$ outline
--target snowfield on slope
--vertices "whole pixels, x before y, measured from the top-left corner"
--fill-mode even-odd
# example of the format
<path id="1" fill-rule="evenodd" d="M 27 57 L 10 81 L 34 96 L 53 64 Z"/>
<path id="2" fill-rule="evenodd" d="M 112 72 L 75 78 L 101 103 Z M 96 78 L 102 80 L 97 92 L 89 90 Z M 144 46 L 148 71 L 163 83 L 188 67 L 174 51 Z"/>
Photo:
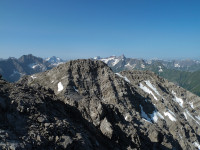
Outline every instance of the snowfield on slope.
<path id="1" fill-rule="evenodd" d="M 117 73 L 115 74 L 122 78 L 126 81 L 130 83 L 130 80 L 126 77 L 123 76 L 119 73 Z"/>
<path id="2" fill-rule="evenodd" d="M 153 96 L 155 100 L 159 100 L 157 98 L 152 91 L 141 83 L 140 82 L 140 86 L 139 87 L 145 92 L 152 95 Z"/>
<path id="3" fill-rule="evenodd" d="M 183 107 L 183 103 L 184 103 L 182 99 L 177 97 L 175 92 L 172 90 L 172 94 L 174 95 L 174 99 L 173 100 L 177 102 L 181 107 Z"/>
<path id="4" fill-rule="evenodd" d="M 149 80 L 145 81 L 145 82 L 156 94 L 160 96 L 160 95 L 157 89 L 153 86 Z"/>
<path id="5" fill-rule="evenodd" d="M 63 86 L 61 82 L 59 82 L 58 85 L 58 92 L 62 91 L 63 90 Z"/>

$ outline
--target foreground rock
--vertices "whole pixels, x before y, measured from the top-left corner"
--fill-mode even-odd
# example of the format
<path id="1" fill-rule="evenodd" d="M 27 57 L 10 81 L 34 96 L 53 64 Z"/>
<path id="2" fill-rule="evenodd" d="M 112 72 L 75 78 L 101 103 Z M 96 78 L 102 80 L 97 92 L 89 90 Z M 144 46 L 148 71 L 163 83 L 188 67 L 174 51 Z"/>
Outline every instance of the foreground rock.
<path id="1" fill-rule="evenodd" d="M 108 139 L 92 124 L 83 118 L 80 112 L 74 107 L 64 103 L 58 100 L 51 90 L 46 90 L 39 86 L 32 88 L 24 85 L 18 84 L 11 84 L 4 81 L 0 80 L 0 123 L 0 149 L 44 149 L 114 149 L 118 147 L 116 143 L 114 143 Z"/>

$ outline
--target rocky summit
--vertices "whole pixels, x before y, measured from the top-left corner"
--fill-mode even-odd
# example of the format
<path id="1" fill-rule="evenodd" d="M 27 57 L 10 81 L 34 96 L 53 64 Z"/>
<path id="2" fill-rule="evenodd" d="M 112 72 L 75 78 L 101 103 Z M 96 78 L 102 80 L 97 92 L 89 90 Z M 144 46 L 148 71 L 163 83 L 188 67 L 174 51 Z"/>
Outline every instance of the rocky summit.
<path id="1" fill-rule="evenodd" d="M 200 98 L 197 96 L 149 71 L 125 71 L 118 73 L 114 73 L 103 61 L 89 60 L 77 60 L 62 64 L 50 70 L 29 76 L 25 76 L 19 81 L 15 83 L 9 83 L 0 78 L 0 149 L 65 149 L 100 150 L 104 149 L 123 150 L 139 150 L 137 149 L 145 150 L 149 149 L 156 150 L 170 150 L 172 149 L 177 150 L 181 149 L 186 150 L 190 149 L 193 150 L 200 149 Z"/>

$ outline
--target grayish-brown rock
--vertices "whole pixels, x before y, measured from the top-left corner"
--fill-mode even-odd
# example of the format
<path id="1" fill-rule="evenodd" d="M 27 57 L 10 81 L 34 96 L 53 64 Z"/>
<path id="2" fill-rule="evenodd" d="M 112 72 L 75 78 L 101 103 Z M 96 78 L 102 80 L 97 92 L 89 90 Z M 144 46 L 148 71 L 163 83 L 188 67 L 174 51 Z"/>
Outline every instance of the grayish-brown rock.
<path id="1" fill-rule="evenodd" d="M 199 112 L 199 102 L 200 98 L 168 81 L 157 76 L 153 72 L 131 71 L 127 71 L 116 74 L 104 63 L 99 61 L 85 60 L 75 60 L 58 66 L 48 71 L 34 75 L 34 78 L 30 76 L 26 76 L 17 83 L 12 84 L 8 83 L 1 84 L 0 97 L 6 100 L 6 108 L 8 109 L 1 114 L 3 124 L 0 128 L 10 137 L 3 136 L 5 141 L 15 140 L 19 148 L 34 149 L 123 149 L 192 149 L 196 149 L 199 142 L 199 122 L 198 118 Z M 6 126 L 10 128 L 3 128 Z"/>

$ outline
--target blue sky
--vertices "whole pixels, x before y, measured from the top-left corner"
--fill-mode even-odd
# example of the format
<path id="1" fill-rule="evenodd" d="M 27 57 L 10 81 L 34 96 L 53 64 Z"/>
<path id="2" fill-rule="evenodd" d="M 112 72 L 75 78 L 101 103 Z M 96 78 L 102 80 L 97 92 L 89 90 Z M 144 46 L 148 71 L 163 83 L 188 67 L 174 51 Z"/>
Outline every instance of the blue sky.
<path id="1" fill-rule="evenodd" d="M 18 57 L 22 55 L 31 53 L 37 56 L 43 57 L 47 57 L 55 55 L 65 59 L 86 58 L 97 56 L 105 56 L 125 54 L 126 57 L 143 58 L 200 58 L 200 0 L 109 0 L 0 0 L 0 58 L 6 58 L 10 56 Z"/>

